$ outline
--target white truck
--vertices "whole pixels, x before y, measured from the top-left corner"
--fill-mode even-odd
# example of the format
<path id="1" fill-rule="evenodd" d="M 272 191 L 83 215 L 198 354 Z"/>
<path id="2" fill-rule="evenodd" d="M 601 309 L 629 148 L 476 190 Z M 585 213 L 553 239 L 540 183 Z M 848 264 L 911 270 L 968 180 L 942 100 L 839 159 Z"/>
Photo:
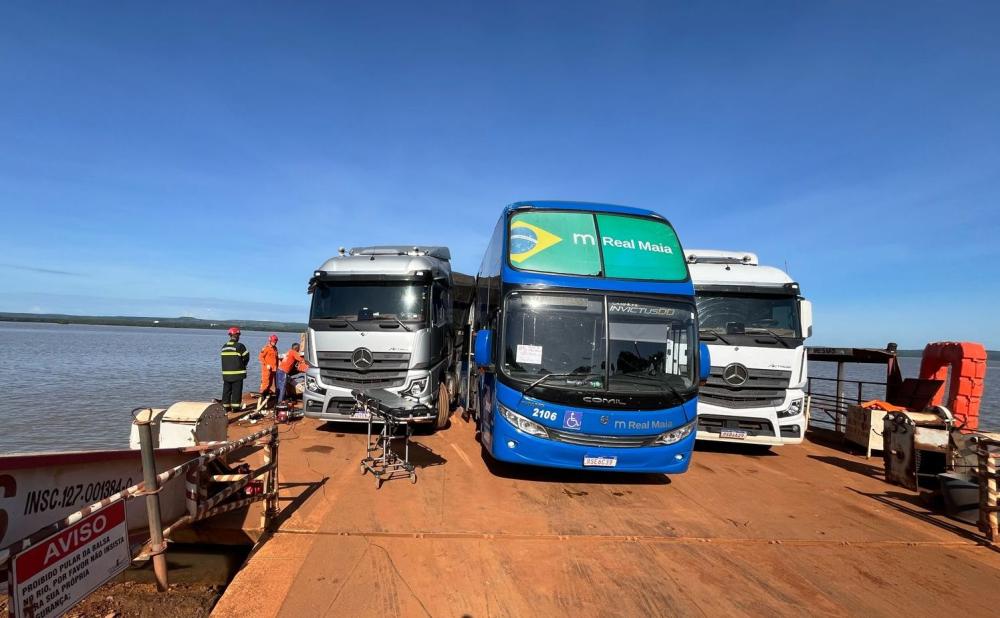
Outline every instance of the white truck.
<path id="1" fill-rule="evenodd" d="M 449 409 L 457 389 L 458 359 L 456 336 L 461 336 L 453 326 L 453 276 L 450 265 L 450 252 L 446 247 L 377 246 L 355 248 L 329 259 L 314 272 L 308 286 L 312 299 L 307 334 L 306 357 L 310 366 L 305 375 L 304 416 L 329 421 L 366 421 L 367 417 L 355 412 L 351 390 L 384 389 L 427 406 L 429 412 L 423 420 L 441 427 L 447 422 Z"/>
<path id="2" fill-rule="evenodd" d="M 809 402 L 804 391 L 807 380 L 806 339 L 812 333 L 812 306 L 801 296 L 799 284 L 778 268 L 760 265 L 757 255 L 747 252 L 711 250 L 689 250 L 685 252 L 696 294 L 700 338 L 710 349 L 712 365 L 709 380 L 699 390 L 697 439 L 750 443 L 766 447 L 801 443 L 808 421 Z"/>

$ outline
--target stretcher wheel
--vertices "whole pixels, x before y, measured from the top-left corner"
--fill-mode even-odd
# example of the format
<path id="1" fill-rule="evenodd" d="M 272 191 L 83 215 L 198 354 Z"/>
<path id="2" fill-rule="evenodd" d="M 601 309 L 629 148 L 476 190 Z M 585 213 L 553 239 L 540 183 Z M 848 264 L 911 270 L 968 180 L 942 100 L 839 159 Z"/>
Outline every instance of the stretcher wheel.
<path id="1" fill-rule="evenodd" d="M 363 462 L 360 466 L 361 470 L 361 473 L 363 476 L 368 473 L 367 472 L 368 470 L 364 463 Z"/>
<path id="2" fill-rule="evenodd" d="M 375 477 L 375 483 L 377 491 L 381 487 L 382 483 L 382 478 L 378 476 Z"/>
<path id="3" fill-rule="evenodd" d="M 415 473 L 411 473 L 410 476 L 410 478 L 411 484 L 415 484 L 417 481 L 417 477 Z"/>

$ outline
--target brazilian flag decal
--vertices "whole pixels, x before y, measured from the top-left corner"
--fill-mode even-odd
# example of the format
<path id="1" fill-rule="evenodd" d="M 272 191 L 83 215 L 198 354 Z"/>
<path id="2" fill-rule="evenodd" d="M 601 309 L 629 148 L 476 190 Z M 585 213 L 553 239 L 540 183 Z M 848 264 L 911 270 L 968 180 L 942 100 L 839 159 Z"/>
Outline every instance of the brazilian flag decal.
<path id="1" fill-rule="evenodd" d="M 538 272 L 595 276 L 601 272 L 600 257 L 593 215 L 589 213 L 565 212 L 542 212 L 520 212 L 512 218 L 510 225 L 510 259 L 513 265 L 519 268 Z"/>
<path id="2" fill-rule="evenodd" d="M 662 219 L 602 213 L 551 211 L 518 212 L 510 221 L 509 254 L 511 264 L 519 269 L 546 273 L 657 281 L 682 281 L 688 278 L 688 270 L 675 230 Z"/>
<path id="3" fill-rule="evenodd" d="M 519 221 L 511 226 L 511 260 L 518 264 L 549 248 L 562 241 L 562 238 L 526 221 Z"/>

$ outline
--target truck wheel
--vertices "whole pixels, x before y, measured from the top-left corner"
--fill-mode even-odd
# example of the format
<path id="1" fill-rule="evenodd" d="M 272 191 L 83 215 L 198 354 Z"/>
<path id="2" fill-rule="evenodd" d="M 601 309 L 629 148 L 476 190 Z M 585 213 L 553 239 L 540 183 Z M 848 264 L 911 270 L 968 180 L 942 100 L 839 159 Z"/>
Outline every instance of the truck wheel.
<path id="1" fill-rule="evenodd" d="M 458 382 L 454 372 L 450 371 L 446 374 L 446 384 L 450 396 L 448 401 L 451 408 L 453 408 L 457 405 L 458 391 Z"/>
<path id="2" fill-rule="evenodd" d="M 438 414 L 436 424 L 437 429 L 442 429 L 447 425 L 450 411 L 450 396 L 448 386 L 443 382 L 439 384 L 439 390 L 437 400 L 437 408 Z"/>

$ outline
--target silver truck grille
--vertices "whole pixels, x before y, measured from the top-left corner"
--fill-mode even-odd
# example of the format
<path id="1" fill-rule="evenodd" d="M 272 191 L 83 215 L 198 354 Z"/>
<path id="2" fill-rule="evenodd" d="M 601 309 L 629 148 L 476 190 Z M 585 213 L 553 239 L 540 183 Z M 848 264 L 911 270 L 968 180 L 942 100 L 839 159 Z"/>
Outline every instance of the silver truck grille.
<path id="1" fill-rule="evenodd" d="M 316 352 L 320 376 L 324 383 L 347 388 L 381 388 L 402 386 L 405 382 L 410 360 L 410 353 L 380 352 L 372 352 L 372 367 L 361 370 L 353 364 L 352 358 L 354 350 L 341 352 Z"/>
<path id="2" fill-rule="evenodd" d="M 745 383 L 737 388 L 729 384 L 723 378 L 724 367 L 712 367 L 710 376 L 706 385 L 699 389 L 699 399 L 707 403 L 733 409 L 741 409 L 778 406 L 784 402 L 786 390 L 790 384 L 791 371 L 783 370 L 747 369 L 748 376 Z"/>

